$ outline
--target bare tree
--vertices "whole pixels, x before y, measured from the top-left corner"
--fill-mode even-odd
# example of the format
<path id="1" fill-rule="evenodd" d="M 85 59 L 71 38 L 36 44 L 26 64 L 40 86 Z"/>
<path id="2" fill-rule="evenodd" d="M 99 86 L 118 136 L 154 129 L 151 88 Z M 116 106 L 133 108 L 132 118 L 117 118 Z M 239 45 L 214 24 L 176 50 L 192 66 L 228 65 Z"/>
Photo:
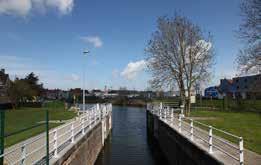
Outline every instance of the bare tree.
<path id="1" fill-rule="evenodd" d="M 246 44 L 245 48 L 239 52 L 237 60 L 239 69 L 241 72 L 252 73 L 260 73 L 261 63 L 261 1 L 259 0 L 242 0 L 241 7 L 240 5 L 243 21 L 244 22 L 240 25 L 239 34 L 239 38 L 243 40 Z"/>
<path id="2" fill-rule="evenodd" d="M 180 16 L 176 16 L 172 18 L 166 17 L 160 17 L 158 20 L 158 30 L 152 34 L 152 38 L 149 42 L 146 50 L 147 54 L 148 68 L 152 74 L 152 78 L 151 83 L 154 88 L 160 88 L 169 86 L 171 84 L 178 87 L 180 92 L 182 103 L 185 107 L 186 113 L 188 114 L 190 110 L 190 97 L 192 88 L 195 86 L 195 83 L 201 80 L 207 80 L 209 76 L 211 66 L 213 65 L 214 54 L 211 48 L 210 37 L 206 38 L 203 36 L 202 32 L 199 27 L 191 22 L 187 18 Z M 187 92 L 187 98 L 186 95 L 186 90 Z"/>
<path id="3" fill-rule="evenodd" d="M 240 51 L 237 58 L 238 68 L 241 73 L 261 73 L 261 43 L 255 45 L 251 47 L 251 46 Z"/>

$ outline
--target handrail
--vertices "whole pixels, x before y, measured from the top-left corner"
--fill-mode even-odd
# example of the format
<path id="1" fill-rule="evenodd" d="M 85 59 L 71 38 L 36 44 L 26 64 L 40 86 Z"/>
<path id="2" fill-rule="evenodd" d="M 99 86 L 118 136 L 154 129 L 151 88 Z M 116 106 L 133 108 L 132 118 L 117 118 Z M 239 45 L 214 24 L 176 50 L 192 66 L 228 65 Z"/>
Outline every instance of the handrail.
<path id="1" fill-rule="evenodd" d="M 57 157 L 60 152 L 74 141 L 83 137 L 83 135 L 89 132 L 91 127 L 92 128 L 102 120 L 107 115 L 111 114 L 112 108 L 111 104 L 100 104 L 102 105 L 96 104 L 98 105 L 90 107 L 79 116 L 73 119 L 68 122 L 53 129 L 49 133 L 50 138 L 49 140 L 49 144 L 52 148 L 49 152 L 51 155 L 54 151 L 54 156 Z M 31 139 L 23 141 L 12 149 L 12 145 L 9 151 L 8 148 L 5 153 L 0 155 L 0 159 L 3 156 L 5 160 L 11 164 L 23 164 L 28 161 L 31 162 L 28 164 L 34 164 L 42 160 L 46 155 L 45 151 L 41 152 L 41 151 L 45 146 L 45 134 L 43 133 L 36 136 Z M 66 147 L 62 147 L 62 150 L 58 150 L 62 145 Z M 68 145 L 67 142 L 71 142 Z M 78 135 L 82 132 L 82 134 Z"/>
<path id="2" fill-rule="evenodd" d="M 228 132 L 209 125 L 186 117 L 183 116 L 185 115 L 179 114 L 178 117 L 174 115 L 177 110 L 177 109 L 182 110 L 183 107 L 178 108 L 174 109 L 170 106 L 162 103 L 153 104 L 149 103 L 148 105 L 147 103 L 147 110 L 159 117 L 160 120 L 162 120 L 171 126 L 172 128 L 177 129 L 182 134 L 186 136 L 192 141 L 196 143 L 196 141 L 194 141 L 194 136 L 200 139 L 204 142 L 208 144 L 208 151 L 211 155 L 214 152 L 216 152 L 212 149 L 214 148 L 227 155 L 234 160 L 238 161 L 240 165 L 244 164 L 244 157 L 243 150 L 244 152 L 243 142 L 243 138 L 241 137 Z M 238 145 L 236 145 L 216 135 L 213 134 L 217 132 L 218 132 L 225 134 L 227 136 L 234 138 L 238 140 Z M 196 123 L 206 128 L 202 129 L 196 126 L 192 123 Z M 230 148 L 229 149 L 229 150 L 224 149 L 225 146 Z M 189 135 L 185 134 L 184 133 L 185 130 Z M 172 127 L 173 125 L 175 126 L 176 124 L 176 127 Z M 213 130 L 217 131 L 213 133 Z M 222 145 L 217 145 L 220 144 Z M 236 153 L 237 155 L 234 154 Z"/>

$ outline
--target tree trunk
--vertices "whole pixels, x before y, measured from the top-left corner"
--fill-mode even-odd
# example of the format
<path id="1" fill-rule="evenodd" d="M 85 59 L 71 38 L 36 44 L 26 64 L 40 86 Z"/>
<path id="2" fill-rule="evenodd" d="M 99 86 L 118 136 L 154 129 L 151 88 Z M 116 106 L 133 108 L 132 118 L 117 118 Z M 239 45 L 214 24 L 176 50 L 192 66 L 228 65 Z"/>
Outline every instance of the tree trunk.
<path id="1" fill-rule="evenodd" d="M 181 103 L 182 102 L 181 104 L 184 106 L 183 113 L 186 114 L 186 97 L 185 92 L 184 85 L 181 81 L 180 90 Z"/>

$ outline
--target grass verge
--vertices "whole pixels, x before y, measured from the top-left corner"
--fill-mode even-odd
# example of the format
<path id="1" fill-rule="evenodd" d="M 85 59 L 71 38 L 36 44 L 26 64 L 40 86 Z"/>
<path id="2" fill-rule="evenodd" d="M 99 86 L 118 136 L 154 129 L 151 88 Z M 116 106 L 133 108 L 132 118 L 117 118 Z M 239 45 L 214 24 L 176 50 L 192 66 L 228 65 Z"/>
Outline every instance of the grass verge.
<path id="1" fill-rule="evenodd" d="M 199 111 L 195 111 L 191 112 L 191 116 L 196 117 L 206 117 L 204 120 L 200 120 L 200 122 L 207 124 L 234 134 L 238 136 L 242 136 L 244 139 L 244 146 L 249 149 L 260 154 L 261 154 L 261 116 L 259 113 L 243 112 L 233 112 L 213 111 L 209 111 L 197 110 Z M 226 137 L 219 134 L 221 136 L 230 140 L 232 140 Z M 212 117 L 208 120 L 207 117 Z"/>
<path id="2" fill-rule="evenodd" d="M 48 105 L 44 108 L 22 108 L 14 110 L 10 110 L 6 111 L 5 116 L 5 134 L 9 134 L 32 126 L 38 124 L 39 124 L 39 122 L 45 121 L 46 108 L 50 109 L 49 110 L 49 120 L 67 120 L 72 118 L 76 116 L 76 114 L 75 113 L 64 109 L 63 103 L 61 102 L 56 102 L 52 103 L 48 103 Z M 41 126 L 36 127 L 22 132 L 5 138 L 5 146 L 7 147 L 31 137 L 41 133 L 45 131 L 45 125 L 41 125 Z M 50 128 L 52 128 L 57 126 L 61 124 L 58 124 L 50 123 Z"/>

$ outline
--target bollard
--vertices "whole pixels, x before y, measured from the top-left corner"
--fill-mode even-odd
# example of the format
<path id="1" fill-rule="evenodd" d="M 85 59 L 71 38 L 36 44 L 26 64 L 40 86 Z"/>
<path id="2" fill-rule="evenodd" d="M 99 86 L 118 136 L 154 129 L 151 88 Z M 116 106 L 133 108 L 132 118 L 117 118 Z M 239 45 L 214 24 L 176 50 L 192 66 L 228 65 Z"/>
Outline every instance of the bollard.
<path id="1" fill-rule="evenodd" d="M 58 156 L 58 148 L 57 135 L 57 129 L 55 129 L 54 132 L 54 147 L 53 145 L 54 149 L 54 157 L 57 158 Z"/>
<path id="2" fill-rule="evenodd" d="M 179 126 L 178 124 L 179 130 L 180 133 L 181 131 L 181 125 L 182 127 L 181 123 L 182 119 L 181 118 L 181 114 L 179 114 L 179 120 L 178 118 L 179 122 Z"/>
<path id="3" fill-rule="evenodd" d="M 212 138 L 212 126 L 209 126 L 209 153 L 213 153 L 213 149 Z"/>
<path id="4" fill-rule="evenodd" d="M 194 130 L 193 125 L 193 119 L 190 119 L 191 123 L 190 121 L 190 139 L 193 140 L 194 139 L 193 130 L 194 132 L 193 128 Z"/>
<path id="5" fill-rule="evenodd" d="M 240 156 L 239 161 L 240 161 L 240 165 L 243 165 L 244 163 L 244 158 L 243 149 L 244 151 L 243 144 L 243 139 L 244 138 L 240 137 L 239 144 L 239 152 Z"/>

